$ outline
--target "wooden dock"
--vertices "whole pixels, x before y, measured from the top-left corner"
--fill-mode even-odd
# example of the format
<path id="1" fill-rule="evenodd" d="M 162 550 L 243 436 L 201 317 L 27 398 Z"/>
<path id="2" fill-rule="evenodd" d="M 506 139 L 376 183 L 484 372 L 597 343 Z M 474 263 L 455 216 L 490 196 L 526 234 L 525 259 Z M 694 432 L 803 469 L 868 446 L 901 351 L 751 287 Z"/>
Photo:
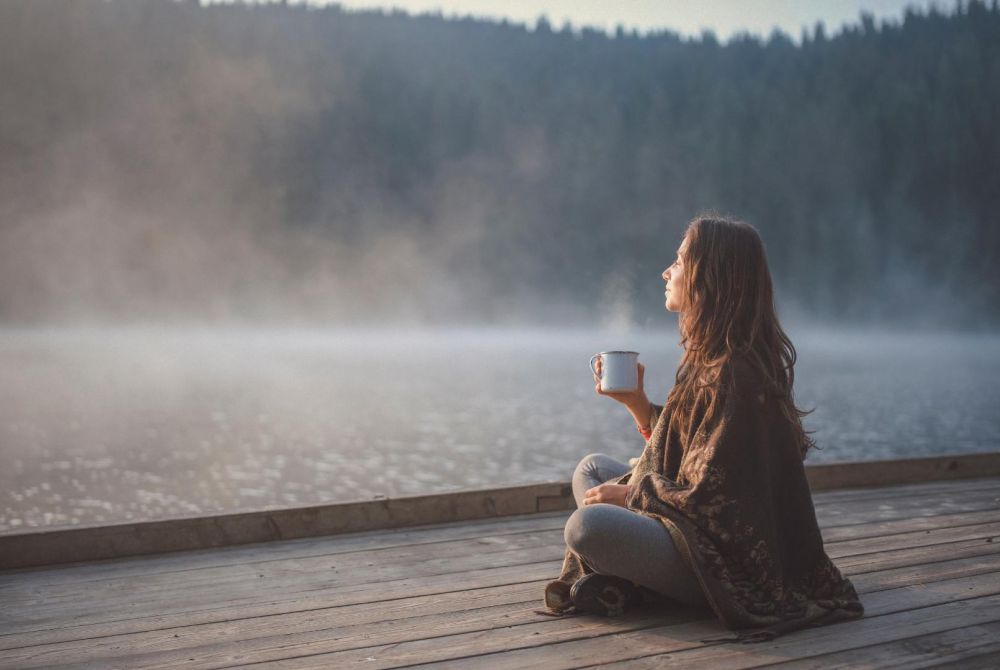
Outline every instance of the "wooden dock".
<path id="1" fill-rule="evenodd" d="M 544 584 L 558 574 L 564 549 L 563 528 L 569 509 L 108 559 L 0 571 L 0 668 L 72 667 L 77 668 L 388 668 L 427 665 L 458 668 L 709 667 L 740 668 L 917 667 L 1000 668 L 1000 475 L 986 467 L 982 476 L 873 487 L 814 490 L 814 501 L 829 555 L 855 585 L 867 610 L 864 619 L 794 632 L 765 644 L 701 643 L 697 640 L 726 632 L 707 611 L 684 608 L 656 612 L 646 606 L 617 618 L 582 616 L 555 618 L 539 615 Z M 0 551 L 13 552 L 17 545 L 7 542 Z"/>

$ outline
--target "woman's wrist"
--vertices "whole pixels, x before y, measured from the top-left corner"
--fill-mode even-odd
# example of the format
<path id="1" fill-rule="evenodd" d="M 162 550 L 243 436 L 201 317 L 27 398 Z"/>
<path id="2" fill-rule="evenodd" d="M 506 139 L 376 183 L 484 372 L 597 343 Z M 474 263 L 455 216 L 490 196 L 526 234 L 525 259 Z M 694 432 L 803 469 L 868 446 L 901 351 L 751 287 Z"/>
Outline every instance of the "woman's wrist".
<path id="1" fill-rule="evenodd" d="M 644 394 L 642 399 L 634 404 L 627 405 L 629 411 L 632 415 L 640 431 L 651 428 L 650 423 L 652 412 L 651 403 Z"/>

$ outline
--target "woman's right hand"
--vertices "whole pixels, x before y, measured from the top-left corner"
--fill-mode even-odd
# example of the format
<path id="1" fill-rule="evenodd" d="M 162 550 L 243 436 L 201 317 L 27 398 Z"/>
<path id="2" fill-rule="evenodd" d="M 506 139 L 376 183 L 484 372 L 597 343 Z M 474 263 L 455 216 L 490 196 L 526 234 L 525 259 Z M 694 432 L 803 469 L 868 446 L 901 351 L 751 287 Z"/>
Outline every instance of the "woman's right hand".
<path id="1" fill-rule="evenodd" d="M 601 383 L 600 379 L 602 370 L 602 361 L 601 357 L 597 357 L 595 367 L 597 372 L 594 376 L 595 384 L 595 390 L 597 394 L 609 397 L 623 404 L 629 408 L 645 408 L 649 406 L 649 401 L 645 393 L 643 384 L 644 374 L 644 365 L 638 362 L 638 382 L 636 390 L 624 392 L 620 391 L 603 391 L 601 388 Z"/>

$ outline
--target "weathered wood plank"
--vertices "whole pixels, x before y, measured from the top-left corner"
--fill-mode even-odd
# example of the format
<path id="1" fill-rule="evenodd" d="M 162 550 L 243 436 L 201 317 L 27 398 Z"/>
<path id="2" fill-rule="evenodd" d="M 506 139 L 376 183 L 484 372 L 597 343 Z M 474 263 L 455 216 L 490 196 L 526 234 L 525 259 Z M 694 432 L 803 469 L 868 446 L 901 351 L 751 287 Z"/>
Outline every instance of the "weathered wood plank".
<path id="1" fill-rule="evenodd" d="M 331 552 L 323 555 L 221 566 L 155 574 L 114 576 L 83 582 L 45 583 L 26 578 L 17 583 L 7 585 L 2 594 L 7 602 L 15 603 L 43 596 L 49 602 L 86 591 L 129 592 L 139 589 L 147 593 L 178 590 L 178 575 L 183 576 L 183 586 L 193 590 L 201 590 L 206 587 L 218 589 L 247 588 L 259 593 L 261 588 L 282 588 L 289 582 L 314 579 L 376 583 L 394 575 L 395 571 L 412 574 L 419 567 L 435 562 L 445 568 L 471 567 L 489 555 L 510 556 L 512 563 L 521 563 L 513 552 L 543 549 L 548 551 L 541 560 L 561 556 L 564 548 L 563 526 L 551 529 L 428 543 L 413 544 L 369 550 Z"/>
<path id="2" fill-rule="evenodd" d="M 273 603 L 295 602 L 320 592 L 326 595 L 326 607 L 389 599 L 399 592 L 401 583 L 421 583 L 423 594 L 431 584 L 442 590 L 454 590 L 448 577 L 460 571 L 465 573 L 523 567 L 524 573 L 509 581 L 518 582 L 533 578 L 538 565 L 548 565 L 548 575 L 556 575 L 563 555 L 562 547 L 547 542 L 546 546 L 500 552 L 483 551 L 480 555 L 468 557 L 459 567 L 449 558 L 431 559 L 410 565 L 391 562 L 371 563 L 369 576 L 362 581 L 338 578 L 334 575 L 308 575 L 303 579 L 257 578 L 217 585 L 201 582 L 195 585 L 183 581 L 172 587 L 168 584 L 147 588 L 140 584 L 117 586 L 113 591 L 85 591 L 54 599 L 41 593 L 35 598 L 21 600 L 0 612 L 0 630 L 22 630 L 57 626 L 66 621 L 89 622 L 113 617 L 119 619 L 148 616 L 160 612 L 189 612 L 217 609 L 223 602 L 228 612 L 265 601 Z"/>
<path id="3" fill-rule="evenodd" d="M 455 540 L 497 536 L 563 528 L 570 511 L 516 516 L 480 521 L 427 525 L 409 529 L 363 531 L 355 533 L 269 542 L 95 561 L 22 568 L 0 571 L 0 595 L 10 585 L 17 585 L 30 578 L 40 583 L 81 582 L 132 575 L 137 576 L 276 561 L 311 558 L 355 551 L 387 549 L 415 544 L 428 544 Z"/>
<path id="4" fill-rule="evenodd" d="M 856 524 L 821 526 L 824 543 L 853 539 L 862 539 L 872 537 L 882 537 L 899 533 L 948 527 L 953 528 L 971 525 L 1000 521 L 1000 507 L 995 509 L 930 516 L 914 517 L 884 521 L 864 522 Z"/>
<path id="5" fill-rule="evenodd" d="M 262 668 L 314 668 L 345 667 L 357 664 L 375 668 L 447 662 L 451 667 L 500 669 L 507 668 L 573 668 L 650 654 L 675 653 L 655 656 L 657 662 L 672 662 L 678 653 L 708 651 L 725 660 L 725 667 L 729 667 L 729 648 L 755 648 L 765 655 L 772 644 L 810 637 L 820 654 L 824 643 L 833 645 L 829 650 L 843 649 L 844 635 L 851 635 L 851 643 L 864 644 L 893 638 L 879 635 L 882 630 L 898 631 L 921 622 L 929 632 L 994 620 L 1000 600 L 1000 575 L 995 574 L 935 583 L 932 589 L 913 587 L 883 591 L 863 598 L 873 613 L 864 619 L 797 633 L 765 645 L 703 644 L 699 639 L 725 633 L 719 624 L 707 619 L 693 621 L 678 612 L 664 617 L 641 615 L 611 619 L 582 616 L 512 626 L 500 625 L 480 632 L 449 634 L 437 630 L 433 637 L 407 642 L 375 645 L 336 652 L 322 652 L 322 643 L 313 643 L 295 650 L 285 649 L 286 658 L 262 664 Z M 135 664 L 145 666 L 141 658 L 134 658 Z M 762 663 L 774 661 L 764 655 Z M 644 667 L 661 667 L 652 662 Z"/>
<path id="6" fill-rule="evenodd" d="M 88 624 L 96 601 L 102 604 L 97 616 L 107 617 L 109 612 L 123 612 L 126 618 L 144 618 L 159 612 L 198 611 L 210 609 L 221 600 L 228 600 L 233 610 L 266 599 L 279 603 L 286 599 L 298 599 L 319 589 L 331 594 L 373 600 L 381 598 L 380 588 L 366 587 L 364 582 L 390 582 L 405 575 L 441 576 L 455 570 L 485 569 L 502 564 L 505 557 L 517 561 L 555 563 L 562 555 L 561 530 L 549 542 L 541 541 L 532 549 L 517 548 L 498 554 L 489 554 L 480 547 L 467 555 L 470 562 L 457 564 L 449 560 L 435 560 L 432 552 L 427 562 L 393 563 L 391 555 L 380 560 L 377 553 L 360 555 L 362 559 L 353 574 L 339 581 L 323 576 L 328 564 L 316 563 L 314 574 L 308 570 L 307 562 L 297 562 L 289 568 L 280 563 L 274 565 L 272 573 L 250 573 L 248 577 L 231 579 L 228 586 L 218 574 L 199 581 L 189 574 L 185 581 L 178 583 L 175 577 L 169 575 L 166 580 L 109 580 L 104 589 L 96 595 L 92 590 L 71 591 L 62 599 L 54 590 L 42 589 L 32 598 L 45 601 L 32 606 L 32 599 L 22 603 L 13 612 L 28 609 L 30 613 L 2 623 L 9 628 L 17 626 L 19 631 L 42 627 L 54 627 L 69 617 Z M 959 542 L 977 538 L 989 539 L 995 530 L 995 524 L 980 524 L 971 526 L 938 529 L 929 533 L 919 531 L 894 535 L 890 544 L 881 538 L 831 543 L 827 550 L 841 568 L 869 570 L 879 566 L 911 564 L 920 560 L 919 555 L 888 557 L 890 564 L 885 562 L 887 552 L 904 549 L 910 552 L 922 545 Z M 345 581 L 353 583 L 347 594 L 342 593 L 339 586 Z M 252 578 L 256 574 L 269 574 L 268 578 Z M 369 574 L 367 578 L 361 578 L 358 571 Z"/>
<path id="7" fill-rule="evenodd" d="M 803 631 L 765 643 L 747 645 L 724 643 L 688 649 L 667 655 L 657 654 L 633 661 L 613 664 L 607 667 L 633 669 L 670 667 L 703 668 L 725 667 L 735 669 L 759 667 L 792 659 L 893 641 L 950 630 L 996 622 L 1000 608 L 1000 598 L 991 596 L 948 601 L 941 604 L 902 612 L 893 615 L 873 617 Z"/>
<path id="8" fill-rule="evenodd" d="M 103 586 L 110 595 L 108 600 L 81 600 L 82 610 L 74 614 L 71 607 L 53 613 L 52 629 L 18 635 L 0 635 L 0 642 L 14 642 L 14 646 L 118 635 L 143 635 L 145 629 L 152 637 L 142 639 L 137 648 L 150 653 L 149 644 L 172 644 L 159 638 L 165 633 L 157 628 L 171 625 L 182 627 L 186 631 L 197 630 L 200 626 L 240 626 L 245 623 L 261 625 L 257 630 L 263 634 L 267 626 L 261 622 L 283 621 L 287 616 L 303 617 L 307 623 L 314 612 L 323 612 L 324 617 L 348 616 L 352 608 L 368 608 L 371 616 L 379 609 L 410 598 L 439 598 L 451 593 L 453 608 L 465 594 L 447 572 L 428 576 L 436 582 L 437 591 L 420 591 L 427 580 L 383 580 L 367 584 L 313 583 L 324 574 L 323 562 L 340 553 L 354 557 L 354 562 L 339 575 L 346 580 L 373 571 L 361 557 L 367 552 L 388 570 L 401 569 L 406 562 L 450 561 L 453 569 L 462 567 L 466 557 L 473 561 L 490 550 L 474 546 L 483 536 L 461 537 L 458 542 L 465 542 L 467 551 L 454 547 L 455 541 L 434 539 L 433 529 L 418 537 L 426 547 L 422 549 L 404 544 L 394 546 L 403 559 L 395 563 L 388 546 L 378 551 L 365 548 L 364 541 L 378 546 L 385 538 L 412 531 L 366 533 L 358 550 L 342 552 L 337 548 L 340 542 L 350 542 L 359 538 L 348 534 L 323 539 L 329 541 L 328 552 L 304 558 L 265 559 L 267 546 L 260 546 L 259 563 L 270 566 L 277 576 L 270 592 L 265 588 L 234 604 L 226 601 L 226 591 L 243 586 L 243 580 L 230 576 L 231 583 L 226 583 L 224 573 L 212 575 L 199 568 L 184 570 L 180 563 L 163 563 L 179 570 L 145 592 L 143 582 L 155 583 L 157 575 L 114 577 L 113 563 L 105 566 L 110 576 L 92 580 L 90 585 L 78 584 L 80 594 L 69 589 L 66 592 L 71 601 L 88 589 Z M 830 526 L 834 534 L 841 534 L 828 542 L 828 550 L 843 544 L 845 555 L 837 558 L 837 565 L 868 593 L 912 585 L 916 579 L 925 583 L 953 579 L 959 575 L 969 577 L 995 571 L 996 545 L 990 542 L 997 518 L 989 511 L 995 509 L 991 488 L 981 489 L 976 494 L 985 505 L 993 501 L 994 507 L 957 513 L 954 506 L 968 502 L 969 491 L 941 489 L 934 493 L 912 492 L 913 496 L 902 496 L 890 501 L 863 501 L 848 498 L 817 507 L 818 518 L 824 509 L 839 509 L 852 505 L 855 507 L 849 518 L 867 519 L 868 523 L 851 526 Z M 541 585 L 556 574 L 562 556 L 561 526 L 568 515 L 554 516 L 548 522 L 554 525 L 546 530 L 531 530 L 522 534 L 508 527 L 506 535 L 534 536 L 536 540 L 500 539 L 499 546 L 507 546 L 509 551 L 524 548 L 527 552 L 548 549 L 545 532 L 556 551 L 551 559 L 492 569 L 459 570 L 459 582 L 478 583 L 478 587 L 507 588 L 538 592 L 538 598 L 530 608 L 540 606 Z M 200 611 L 163 611 L 179 588 L 168 583 L 187 580 L 195 575 L 209 577 L 199 582 L 196 576 L 192 584 L 179 589 L 198 609 L 209 605 L 209 609 Z M 510 601 L 477 600 L 474 608 L 482 615 L 488 608 L 496 615 L 506 606 L 518 611 L 516 598 Z M 440 610 L 437 614 L 410 609 L 408 618 L 420 618 L 424 624 L 434 624 L 435 615 L 455 619 L 454 614 L 463 610 Z M 92 565 L 19 572 L 22 579 L 41 572 L 50 576 L 70 573 L 74 569 L 85 569 Z M 91 611 L 99 607 L 98 615 L 107 618 L 117 602 L 127 616 L 116 621 L 94 620 Z M 150 610 L 130 610 L 125 606 L 137 597 L 151 597 Z M 34 597 L 50 595 L 50 586 L 37 583 Z M 420 634 L 420 626 L 406 620 L 402 623 L 411 634 Z M 935 517 L 912 516 L 914 513 L 947 510 Z M 880 521 L 884 512 L 897 514 L 895 522 Z M 26 593 L 15 581 L 7 584 L 15 593 Z M 830 515 L 836 519 L 832 523 L 843 524 L 845 515 Z M 205 597 L 207 594 L 220 597 L 210 604 Z M 501 572 L 508 581 L 496 581 Z M 6 604 L 5 592 L 0 593 Z"/>
<path id="9" fill-rule="evenodd" d="M 843 556 L 834 561 L 843 574 L 863 574 L 874 570 L 921 565 L 961 558 L 990 555 L 996 552 L 997 543 L 984 538 L 978 538 L 922 547 L 906 547 L 889 551 L 874 553 L 866 553 L 854 556 Z"/>
<path id="10" fill-rule="evenodd" d="M 856 588 L 866 593 L 872 593 L 882 590 L 911 586 L 925 585 L 933 582 L 972 576 L 983 574 L 1000 572 L 1000 552 L 995 552 L 990 554 L 961 558 L 933 563 L 913 565 L 848 574 Z"/>
<path id="11" fill-rule="evenodd" d="M 173 575 L 104 580 L 96 600 L 106 610 L 124 610 L 139 615 L 152 603 L 169 603 L 169 607 L 195 607 L 224 598 L 237 605 L 267 596 L 294 596 L 321 588 L 332 589 L 346 583 L 363 590 L 367 585 L 404 577 L 441 575 L 457 569 L 466 570 L 560 559 L 563 553 L 562 532 L 558 531 L 500 536 L 489 540 L 467 540 L 340 555 L 334 560 L 324 557 L 233 568 L 192 571 L 180 585 Z M 1000 536 L 1000 522 L 895 533 L 883 536 L 836 541 L 826 545 L 827 553 L 833 558 L 974 539 Z M 13 615 L 19 624 L 33 616 L 37 625 L 73 613 L 83 616 L 95 603 L 95 591 L 65 585 L 5 595 L 12 613 L 30 609 L 31 615 L 0 613 L 0 626 L 14 623 L 6 620 Z M 141 592 L 143 602 L 134 602 Z M 378 592 L 375 587 L 368 590 L 374 595 Z"/>
<path id="12" fill-rule="evenodd" d="M 341 650 L 370 645 L 373 640 L 398 640 L 421 639 L 433 634 L 435 630 L 479 631 L 490 622 L 503 621 L 507 626 L 536 621 L 540 618 L 529 607 L 537 602 L 540 584 L 533 584 L 533 594 L 522 586 L 502 594 L 493 589 L 487 602 L 480 596 L 464 601 L 459 598 L 468 594 L 458 594 L 448 602 L 450 609 L 444 610 L 440 605 L 432 612 L 410 612 L 408 617 L 385 620 L 376 614 L 360 622 L 345 613 L 324 610 L 290 625 L 284 617 L 277 623 L 272 617 L 227 622 L 197 627 L 186 626 L 170 630 L 134 634 L 0 651 L 0 666 L 8 664 L 21 670 L 83 663 L 94 667 L 125 656 L 142 656 L 128 661 L 130 667 L 192 667 L 189 659 L 193 650 L 198 652 L 197 667 L 220 667 L 283 657 L 286 649 L 314 643 Z"/>
<path id="13" fill-rule="evenodd" d="M 471 583 L 461 590 L 414 596 L 404 596 L 388 600 L 362 603 L 337 607 L 318 607 L 272 615 L 267 614 L 241 617 L 238 612 L 226 620 L 199 622 L 169 615 L 150 617 L 134 630 L 123 630 L 116 622 L 81 625 L 73 628 L 36 631 L 7 636 L 7 642 L 0 649 L 46 646 L 51 649 L 84 649 L 94 644 L 99 638 L 121 640 L 143 640 L 143 645 L 165 644 L 164 649 L 190 644 L 192 639 L 205 640 L 252 639 L 277 634 L 283 635 L 344 627 L 376 634 L 375 624 L 391 631 L 396 624 L 411 625 L 408 620 L 481 609 L 519 603 L 522 608 L 540 604 L 542 589 L 547 580 L 537 579 L 529 582 L 488 586 L 476 586 Z M 184 642 L 179 644 L 174 636 L 177 631 L 183 633 Z"/>
<path id="14" fill-rule="evenodd" d="M 92 622 L 93 616 L 86 613 L 65 621 L 72 621 L 72 625 L 60 626 L 57 618 L 51 628 L 0 637 L 0 648 L 22 644 L 38 644 L 229 621 L 294 616 L 299 613 L 306 616 L 330 608 L 337 608 L 353 620 L 352 607 L 368 607 L 391 606 L 407 596 L 400 595 L 399 588 L 412 590 L 413 585 L 405 580 L 399 583 L 387 583 L 387 588 L 369 596 L 375 600 L 354 605 L 331 605 L 331 597 L 337 597 L 336 591 L 312 592 L 291 601 L 275 601 L 263 598 L 249 605 L 234 605 L 204 610 L 166 612 L 168 602 L 147 615 L 137 615 L 126 619 Z M 876 554 L 866 554 L 853 561 L 851 557 L 838 559 L 837 564 L 845 574 L 855 579 L 855 575 L 884 571 L 887 579 L 893 579 L 893 570 L 918 569 L 927 564 L 931 573 L 956 560 L 982 558 L 995 561 L 1000 543 L 987 543 L 980 539 L 928 547 L 907 548 Z M 437 592 L 433 589 L 417 598 L 448 597 L 465 589 L 487 588 L 495 584 L 510 584 L 515 588 L 519 579 L 526 581 L 534 579 L 540 594 L 542 584 L 557 574 L 560 561 L 553 560 L 546 563 L 464 573 L 458 571 L 450 582 L 446 576 L 434 580 L 435 584 L 419 583 L 420 587 L 437 585 Z"/>
<path id="15" fill-rule="evenodd" d="M 842 500 L 881 499 L 888 499 L 899 496 L 912 497 L 945 491 L 961 491 L 966 492 L 980 490 L 987 490 L 1000 491 L 1000 477 L 978 477 L 974 479 L 935 481 L 910 484 L 898 484 L 886 486 L 832 489 L 812 492 L 814 500 L 818 503 L 834 503 Z"/>
<path id="16" fill-rule="evenodd" d="M 348 616 L 358 607 L 391 607 L 404 599 L 419 598 L 460 597 L 471 590 L 483 588 L 515 588 L 525 584 L 547 583 L 559 569 L 560 561 L 456 572 L 432 577 L 395 580 L 384 583 L 376 596 L 364 591 L 362 597 L 332 589 L 318 590 L 292 598 L 275 598 L 263 597 L 254 602 L 235 604 L 227 601 L 208 604 L 199 609 L 182 608 L 170 612 L 166 606 L 150 608 L 149 613 L 121 616 L 108 612 L 53 618 L 45 628 L 15 624 L 4 628 L 5 633 L 0 636 L 0 648 L 17 647 L 26 639 L 28 644 L 113 635 L 267 617 L 277 620 L 293 614 L 307 615 L 324 610 L 338 610 Z"/>
<path id="17" fill-rule="evenodd" d="M 864 598 L 870 613 L 865 619 L 795 633 L 768 644 L 748 645 L 698 642 L 701 638 L 719 636 L 720 628 L 700 622 L 652 627 L 617 634 L 581 635 L 572 638 L 553 636 L 553 643 L 541 648 L 530 648 L 524 641 L 510 640 L 511 649 L 484 654 L 486 643 L 493 649 L 492 640 L 483 637 L 462 648 L 450 647 L 426 667 L 443 667 L 442 661 L 454 662 L 459 657 L 461 668 L 483 668 L 498 669 L 542 667 L 555 669 L 585 667 L 597 664 L 607 664 L 611 667 L 751 667 L 772 662 L 768 646 L 791 643 L 803 646 L 791 657 L 802 656 L 814 649 L 822 652 L 824 643 L 835 650 L 858 640 L 887 639 L 878 637 L 883 630 L 904 631 L 917 620 L 933 631 L 935 626 L 954 627 L 956 619 L 967 625 L 991 620 L 1000 601 L 996 595 L 962 598 L 963 584 L 957 582 L 950 585 L 956 596 L 950 598 L 942 593 L 929 593 L 910 588 L 877 594 Z M 417 649 L 401 649 L 401 645 L 393 648 L 369 650 L 372 658 L 390 660 L 383 667 L 396 663 L 404 653 L 408 663 L 428 655 Z M 311 668 L 324 656 L 310 658 L 292 659 L 263 667 Z M 976 592 L 988 592 L 990 585 L 980 582 Z M 635 664 L 614 662 L 644 656 Z M 707 661 L 699 664 L 700 654 L 705 654 Z"/>
<path id="18" fill-rule="evenodd" d="M 1000 620 L 979 625 L 966 626 L 937 633 L 925 634 L 878 644 L 765 666 L 775 670 L 844 670 L 862 667 L 883 669 L 898 668 L 909 670 L 932 667 L 939 668 L 941 663 L 959 663 L 964 660 L 991 655 L 993 662 L 992 668 L 1000 667 Z"/>
<path id="19" fill-rule="evenodd" d="M 815 506 L 817 520 L 823 525 L 842 525 L 859 522 L 976 511 L 1000 508 L 1000 496 L 991 492 L 974 492 L 969 494 L 941 492 L 924 497 L 910 498 L 897 498 L 881 501 L 846 501 L 828 506 Z"/>
<path id="20" fill-rule="evenodd" d="M 925 547 L 935 544 L 943 544 L 961 540 L 982 538 L 986 541 L 1000 536 L 1000 522 L 968 525 L 953 528 L 949 527 L 899 533 L 882 537 L 842 540 L 826 544 L 827 554 L 833 559 L 845 556 L 855 556 L 867 553 L 879 553 L 896 549 L 915 547 Z"/>
<path id="21" fill-rule="evenodd" d="M 1000 451 L 990 453 L 950 455 L 917 458 L 807 465 L 805 469 L 812 491 L 872 486 L 881 486 L 939 480 L 952 480 L 1000 476 Z"/>
<path id="22" fill-rule="evenodd" d="M 1000 665 L 1000 656 L 995 652 L 989 652 L 983 656 L 967 657 L 957 661 L 943 663 L 933 666 L 936 670 L 996 670 Z"/>
<path id="23" fill-rule="evenodd" d="M 429 598 L 404 599 L 405 605 L 395 600 L 375 607 L 371 604 L 286 615 L 277 623 L 272 616 L 198 626 L 189 626 L 95 639 L 91 637 L 61 644 L 40 645 L 0 655 L 0 659 L 23 669 L 56 665 L 86 659 L 95 661 L 114 658 L 125 650 L 141 650 L 143 667 L 188 659 L 190 649 L 198 649 L 198 667 L 222 667 L 238 655 L 246 663 L 278 658 L 292 645 L 312 644 L 322 640 L 327 651 L 368 645 L 373 638 L 384 644 L 426 638 L 435 631 L 446 630 L 451 634 L 489 629 L 501 621 L 507 627 L 539 620 L 531 608 L 538 607 L 543 581 L 509 587 L 481 589 Z M 987 559 L 975 558 L 936 564 L 925 570 L 910 568 L 890 570 L 865 576 L 855 584 L 863 594 L 881 590 L 1000 571 L 1000 555 L 996 554 Z M 691 610 L 684 612 L 686 617 L 711 619 L 710 613 Z"/>

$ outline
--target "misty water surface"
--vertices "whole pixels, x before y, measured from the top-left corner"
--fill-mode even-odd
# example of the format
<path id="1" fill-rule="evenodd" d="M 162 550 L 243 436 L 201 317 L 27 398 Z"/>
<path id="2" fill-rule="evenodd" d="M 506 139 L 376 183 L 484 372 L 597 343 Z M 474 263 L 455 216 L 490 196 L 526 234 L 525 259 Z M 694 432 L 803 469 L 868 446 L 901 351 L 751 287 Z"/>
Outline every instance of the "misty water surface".
<path id="1" fill-rule="evenodd" d="M 670 388 L 680 352 L 675 331 L 628 335 L 572 331 L 419 331 L 168 330 L 134 329 L 0 332 L 0 459 L 0 531 L 151 519 L 569 479 L 577 460 L 595 450 L 625 460 L 639 454 L 644 444 L 627 412 L 612 400 L 595 395 L 587 364 L 592 352 L 623 348 L 640 350 L 650 397 L 661 403 Z M 808 463 L 997 450 L 1000 446 L 1000 338 L 789 331 L 800 353 L 795 390 L 800 407 L 817 409 L 805 422 L 822 450 L 811 453 Z"/>

